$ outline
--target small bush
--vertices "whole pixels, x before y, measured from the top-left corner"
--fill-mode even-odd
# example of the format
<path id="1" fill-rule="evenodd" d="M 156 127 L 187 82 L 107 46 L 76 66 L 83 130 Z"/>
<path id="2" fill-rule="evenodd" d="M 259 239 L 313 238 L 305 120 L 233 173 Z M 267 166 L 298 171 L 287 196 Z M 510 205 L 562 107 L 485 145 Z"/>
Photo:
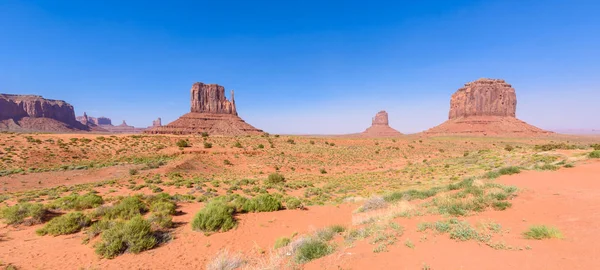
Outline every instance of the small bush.
<path id="1" fill-rule="evenodd" d="M 285 177 L 281 174 L 277 173 L 273 173 L 271 174 L 270 174 L 265 182 L 265 184 L 270 185 L 274 185 L 281 184 L 285 182 Z"/>
<path id="2" fill-rule="evenodd" d="M 172 202 L 168 201 L 159 201 L 152 203 L 150 207 L 150 211 L 157 213 L 165 213 L 169 215 L 172 215 L 176 213 L 176 204 Z"/>
<path id="3" fill-rule="evenodd" d="M 82 228 L 87 227 L 91 224 L 90 218 L 80 212 L 73 212 L 52 219 L 42 228 L 35 232 L 40 235 L 44 235 L 49 234 L 54 236 L 70 234 L 74 233 L 79 232 Z"/>
<path id="4" fill-rule="evenodd" d="M 96 215 L 102 216 L 108 219 L 114 219 L 118 218 L 125 219 L 129 219 L 147 212 L 147 206 L 137 197 L 126 197 L 119 202 L 114 205 L 110 207 L 102 208 L 97 208 Z"/>
<path id="5" fill-rule="evenodd" d="M 96 253 L 105 258 L 113 258 L 126 252 L 130 252 L 136 254 L 154 247 L 159 243 L 156 237 L 155 237 L 151 228 L 151 224 L 140 216 L 137 216 L 126 222 L 116 222 L 102 233 L 102 239 L 96 246 Z"/>
<path id="6" fill-rule="evenodd" d="M 24 222 L 26 218 L 31 218 L 28 221 L 29 224 L 38 224 L 42 222 L 47 213 L 47 211 L 42 204 L 35 204 L 24 202 L 26 203 L 21 203 L 8 207 L 0 209 L 0 217 L 8 224 L 19 224 Z"/>
<path id="7" fill-rule="evenodd" d="M 172 228 L 173 226 L 172 216 L 165 212 L 157 212 L 153 213 L 149 216 L 148 221 L 159 228 L 164 229 Z"/>
<path id="8" fill-rule="evenodd" d="M 70 210 L 77 210 L 77 211 L 94 208 L 100 206 L 105 202 L 101 196 L 91 193 L 89 193 L 84 195 L 72 194 L 55 200 L 48 206 L 53 209 Z"/>
<path id="9" fill-rule="evenodd" d="M 264 149 L 264 145 L 262 144 L 260 144 L 256 147 L 259 149 Z"/>
<path id="10" fill-rule="evenodd" d="M 262 194 L 248 200 L 244 203 L 243 208 L 244 212 L 270 212 L 277 211 L 283 208 L 282 204 L 280 200 L 274 196 L 269 194 Z"/>
<path id="11" fill-rule="evenodd" d="M 223 161 L 224 165 L 230 166 L 233 165 L 232 162 L 227 159 L 226 159 Z"/>
<path id="12" fill-rule="evenodd" d="M 211 262 L 206 265 L 206 270 L 232 270 L 241 268 L 245 263 L 240 253 L 231 254 L 226 250 L 221 250 L 217 255 Z"/>
<path id="13" fill-rule="evenodd" d="M 208 138 L 209 136 L 210 135 L 206 132 L 202 132 L 201 135 L 202 138 Z"/>
<path id="14" fill-rule="evenodd" d="M 137 175 L 139 171 L 136 169 L 132 169 L 134 168 L 130 169 L 129 170 L 129 175 L 134 176 L 132 175 Z"/>
<path id="15" fill-rule="evenodd" d="M 510 145 L 506 145 L 504 149 L 507 151 L 509 151 L 509 152 L 514 150 L 514 147 Z"/>
<path id="16" fill-rule="evenodd" d="M 239 141 L 236 141 L 233 146 L 237 148 L 243 148 L 243 147 Z"/>
<path id="17" fill-rule="evenodd" d="M 592 144 L 589 146 L 595 150 L 600 150 L 600 144 Z"/>
<path id="18" fill-rule="evenodd" d="M 499 174 L 504 175 L 510 175 L 517 174 L 521 172 L 520 168 L 515 166 L 511 166 L 509 167 L 505 167 L 498 170 Z"/>
<path id="19" fill-rule="evenodd" d="M 187 147 L 191 147 L 191 145 L 189 141 L 188 140 L 184 140 L 182 139 L 176 142 L 176 146 L 184 148 Z"/>
<path id="20" fill-rule="evenodd" d="M 286 208 L 290 210 L 295 209 L 302 209 L 303 207 L 301 200 L 295 197 L 292 197 L 288 199 L 286 203 Z"/>
<path id="21" fill-rule="evenodd" d="M 276 239 L 274 246 L 274 249 L 278 249 L 282 247 L 284 247 L 290 244 L 291 240 L 289 238 L 285 237 L 281 237 L 281 238 Z"/>
<path id="22" fill-rule="evenodd" d="M 328 172 L 323 168 L 322 168 L 319 170 L 321 174 L 325 174 Z"/>
<path id="23" fill-rule="evenodd" d="M 204 142 L 204 148 L 208 149 L 211 148 L 212 148 L 212 143 L 206 142 Z"/>
<path id="24" fill-rule="evenodd" d="M 523 236 L 527 239 L 533 239 L 538 240 L 556 238 L 562 238 L 562 234 L 558 229 L 554 227 L 550 227 L 543 225 L 533 225 L 535 226 L 531 226 L 528 230 L 523 233 Z"/>
<path id="25" fill-rule="evenodd" d="M 365 212 L 378 209 L 386 208 L 388 205 L 384 198 L 382 197 L 373 197 L 369 199 L 358 209 L 358 212 Z"/>
<path id="26" fill-rule="evenodd" d="M 234 212 L 233 208 L 223 203 L 219 202 L 208 203 L 205 208 L 201 209 L 196 215 L 192 221 L 192 229 L 197 231 L 212 232 L 216 232 L 220 231 L 224 232 L 230 230 L 236 226 L 236 221 L 233 216 Z"/>
<path id="27" fill-rule="evenodd" d="M 595 150 L 589 153 L 589 158 L 600 158 L 600 150 Z"/>
<path id="28" fill-rule="evenodd" d="M 501 211 L 506 210 L 506 209 L 511 207 L 512 205 L 512 203 L 505 201 L 497 201 L 493 203 L 492 206 L 495 210 Z"/>
<path id="29" fill-rule="evenodd" d="M 286 142 L 290 144 L 295 144 L 295 141 L 292 139 L 288 139 Z"/>
<path id="30" fill-rule="evenodd" d="M 297 249 L 295 258 L 296 262 L 301 263 L 306 263 L 315 259 L 321 258 L 333 252 L 333 247 L 329 245 L 325 242 L 317 239 L 309 239 L 301 244 Z"/>

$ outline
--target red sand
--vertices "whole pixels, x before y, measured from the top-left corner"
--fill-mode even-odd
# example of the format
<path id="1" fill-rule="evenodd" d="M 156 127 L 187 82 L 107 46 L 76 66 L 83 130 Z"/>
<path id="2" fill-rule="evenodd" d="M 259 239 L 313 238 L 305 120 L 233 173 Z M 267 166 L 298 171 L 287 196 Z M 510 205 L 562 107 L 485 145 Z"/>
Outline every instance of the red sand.
<path id="1" fill-rule="evenodd" d="M 449 239 L 447 235 L 434 235 L 429 233 L 426 240 L 421 241 L 424 233 L 416 232 L 416 224 L 423 221 L 433 221 L 443 219 L 439 216 L 427 216 L 408 219 L 399 218 L 395 221 L 407 228 L 405 233 L 386 253 L 373 253 L 373 246 L 364 241 L 358 241 L 354 247 L 344 249 L 342 245 L 335 254 L 312 262 L 305 266 L 306 269 L 408 269 L 421 269 L 425 264 L 434 269 L 600 269 L 600 162 L 591 162 L 574 168 L 551 172 L 526 171 L 518 175 L 503 177 L 497 181 L 506 184 L 515 185 L 524 190 L 513 202 L 513 207 L 505 211 L 490 211 L 466 218 L 472 224 L 481 221 L 491 220 L 510 230 L 498 239 L 513 247 L 532 248 L 520 250 L 496 250 L 473 241 L 459 242 Z M 181 209 L 185 214 L 175 217 L 175 222 L 181 222 L 181 226 L 175 229 L 174 240 L 165 245 L 137 255 L 125 254 L 112 260 L 98 259 L 90 245 L 82 245 L 83 233 L 56 237 L 35 235 L 35 230 L 41 226 L 17 227 L 5 226 L 0 229 L 0 260 L 6 264 L 11 263 L 22 269 L 203 269 L 208 261 L 222 248 L 243 252 L 246 258 L 265 257 L 261 253 L 270 249 L 277 238 L 297 232 L 301 235 L 332 224 L 350 225 L 352 212 L 356 205 L 313 207 L 306 211 L 286 211 L 241 215 L 238 228 L 229 232 L 208 236 L 192 231 L 188 223 L 192 217 L 202 206 L 197 204 L 183 204 Z M 520 233 L 535 224 L 555 226 L 563 232 L 565 239 L 541 240 L 524 240 Z M 407 248 L 403 243 L 408 237 L 415 245 L 414 249 Z"/>

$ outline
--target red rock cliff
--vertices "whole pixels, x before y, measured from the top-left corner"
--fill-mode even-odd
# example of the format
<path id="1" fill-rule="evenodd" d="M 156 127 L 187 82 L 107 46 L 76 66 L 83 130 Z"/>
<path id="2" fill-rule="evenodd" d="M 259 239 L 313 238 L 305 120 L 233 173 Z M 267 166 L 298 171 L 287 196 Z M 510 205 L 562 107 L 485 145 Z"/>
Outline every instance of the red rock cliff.
<path id="1" fill-rule="evenodd" d="M 202 113 L 230 114 L 237 115 L 237 111 L 235 105 L 234 94 L 231 90 L 231 101 L 227 100 L 224 87 L 216 84 L 206 84 L 199 82 L 193 84 L 191 91 L 191 112 Z"/>
<path id="2" fill-rule="evenodd" d="M 79 126 L 79 122 L 76 120 L 73 106 L 64 101 L 45 99 L 40 96 L 28 95 L 22 95 L 0 94 L 0 120 L 11 119 L 20 119 L 24 117 L 39 118 L 51 118 L 70 125 Z"/>
<path id="3" fill-rule="evenodd" d="M 471 116 L 502 116 L 515 117 L 516 113 L 516 107 L 517 103 L 515 91 L 511 85 L 500 79 L 480 79 L 473 82 L 469 82 L 452 95 L 450 105 L 449 119 L 452 119 Z"/>

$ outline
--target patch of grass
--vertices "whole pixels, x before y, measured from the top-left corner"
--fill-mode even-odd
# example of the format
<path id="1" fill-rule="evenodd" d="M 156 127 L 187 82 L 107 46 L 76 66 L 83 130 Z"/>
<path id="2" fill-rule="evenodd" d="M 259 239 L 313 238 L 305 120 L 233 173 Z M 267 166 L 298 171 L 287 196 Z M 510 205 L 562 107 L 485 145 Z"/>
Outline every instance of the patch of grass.
<path id="1" fill-rule="evenodd" d="M 55 200 L 48 206 L 53 209 L 70 210 L 76 210 L 78 211 L 88 209 L 95 208 L 103 204 L 105 202 L 101 196 L 91 193 L 89 193 L 84 195 L 74 194 L 69 195 Z"/>
<path id="2" fill-rule="evenodd" d="M 301 244 L 297 249 L 295 258 L 295 262 L 303 264 L 319 258 L 323 257 L 332 253 L 334 249 L 331 245 L 321 240 L 317 239 L 308 239 Z"/>
<path id="3" fill-rule="evenodd" d="M 26 202 L 24 203 L 18 203 L 18 204 L 0 209 L 0 216 L 6 223 L 10 225 L 24 223 L 28 217 L 29 218 L 26 223 L 30 225 L 33 224 L 38 224 L 42 222 L 48 212 L 42 204 L 35 204 Z"/>
<path id="4" fill-rule="evenodd" d="M 113 258 L 123 253 L 128 252 L 136 254 L 154 247 L 158 244 L 158 240 L 153 233 L 150 222 L 144 220 L 141 216 L 137 216 L 128 221 L 122 221 L 116 222 L 102 233 L 102 239 L 96 246 L 96 253 L 102 257 L 107 258 Z"/>
<path id="5" fill-rule="evenodd" d="M 91 224 L 90 218 L 80 212 L 73 212 L 51 219 L 44 227 L 36 231 L 37 235 L 45 235 L 49 234 L 54 236 L 70 234 L 74 233 L 79 232 L 82 228 L 87 227 Z"/>
<path id="6" fill-rule="evenodd" d="M 274 185 L 281 184 L 285 182 L 285 177 L 281 174 L 277 173 L 273 173 L 268 176 L 269 177 L 265 180 L 265 184 L 270 185 Z"/>
<path id="7" fill-rule="evenodd" d="M 600 158 L 600 150 L 595 150 L 591 152 L 590 152 L 588 156 L 590 157 L 588 158 Z"/>
<path id="8" fill-rule="evenodd" d="M 277 211 L 283 209 L 283 206 L 280 200 L 274 196 L 270 194 L 262 194 L 246 201 L 243 206 L 243 212 L 272 212 Z"/>
<path id="9" fill-rule="evenodd" d="M 211 262 L 206 265 L 206 270 L 230 270 L 239 269 L 243 266 L 245 262 L 240 253 L 231 254 L 226 250 L 221 250 Z"/>
<path id="10" fill-rule="evenodd" d="M 322 174 L 326 174 L 328 172 L 323 168 L 322 168 L 318 170 L 320 171 L 319 172 Z"/>
<path id="11" fill-rule="evenodd" d="M 361 207 L 357 209 L 357 212 L 367 212 L 373 210 L 379 209 L 386 208 L 388 205 L 384 198 L 376 196 L 377 197 L 372 197 L 367 200 Z"/>
<path id="12" fill-rule="evenodd" d="M 236 221 L 233 215 L 234 213 L 234 209 L 224 203 L 220 202 L 211 202 L 198 212 L 193 219 L 191 225 L 193 230 L 197 231 L 210 232 L 217 232 L 219 231 L 224 232 L 230 230 L 236 226 Z"/>
<path id="13" fill-rule="evenodd" d="M 204 148 L 208 149 L 211 148 L 212 148 L 213 144 L 208 142 L 204 142 L 203 144 Z"/>
<path id="14" fill-rule="evenodd" d="M 558 238 L 558 239 L 562 238 L 562 234 L 557 228 L 544 225 L 533 225 L 535 226 L 531 226 L 528 230 L 523 233 L 523 236 L 527 239 L 533 239 L 538 240 L 547 239 Z"/>
<path id="15" fill-rule="evenodd" d="M 276 240 L 274 245 L 274 249 L 278 249 L 282 247 L 284 247 L 290 244 L 292 240 L 286 237 L 282 237 L 277 239 Z"/>
<path id="16" fill-rule="evenodd" d="M 97 216 L 101 216 L 108 219 L 118 219 L 116 218 L 125 219 L 130 219 L 139 215 L 143 214 L 148 211 L 147 207 L 139 198 L 134 196 L 124 198 L 114 205 L 109 207 L 101 207 L 96 209 L 95 214 Z"/>
<path id="17" fill-rule="evenodd" d="M 176 146 L 183 148 L 190 147 L 191 147 L 191 145 L 189 141 L 187 140 L 182 139 L 176 142 Z"/>
<path id="18" fill-rule="evenodd" d="M 414 243 L 409 239 L 406 239 L 404 245 L 405 243 L 405 246 L 409 248 L 414 249 L 415 247 Z"/>

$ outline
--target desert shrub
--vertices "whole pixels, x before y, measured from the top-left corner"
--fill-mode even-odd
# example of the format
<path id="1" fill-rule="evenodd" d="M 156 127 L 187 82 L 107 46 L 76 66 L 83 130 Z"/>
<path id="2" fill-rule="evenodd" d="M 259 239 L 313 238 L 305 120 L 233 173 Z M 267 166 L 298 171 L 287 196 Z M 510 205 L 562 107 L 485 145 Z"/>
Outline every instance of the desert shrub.
<path id="1" fill-rule="evenodd" d="M 291 210 L 292 209 L 299 209 L 303 208 L 303 206 L 301 200 L 295 197 L 291 197 L 287 199 L 286 204 L 286 208 Z"/>
<path id="2" fill-rule="evenodd" d="M 504 149 L 505 149 L 505 150 L 510 152 L 510 151 L 514 150 L 514 147 L 510 145 L 506 145 Z"/>
<path id="3" fill-rule="evenodd" d="M 84 195 L 74 194 L 69 195 L 55 200 L 49 204 L 49 207 L 54 209 L 69 210 L 82 210 L 94 208 L 100 206 L 105 202 L 101 196 L 91 193 L 89 193 Z"/>
<path id="4" fill-rule="evenodd" d="M 154 247 L 159 243 L 153 233 L 150 222 L 144 220 L 141 216 L 137 216 L 128 221 L 124 221 L 116 222 L 102 233 L 102 239 L 96 246 L 96 253 L 105 258 L 113 258 L 126 252 L 135 253 L 136 254 Z"/>
<path id="5" fill-rule="evenodd" d="M 539 170 L 547 170 L 554 171 L 559 169 L 559 166 L 551 164 L 545 164 L 541 166 L 536 166 L 535 168 Z"/>
<path id="6" fill-rule="evenodd" d="M 207 142 L 203 142 L 205 143 L 203 144 L 206 149 L 212 148 L 212 143 Z"/>
<path id="7" fill-rule="evenodd" d="M 91 224 L 90 218 L 80 212 L 73 212 L 52 219 L 42 228 L 35 232 L 40 235 L 44 235 L 49 234 L 54 236 L 59 235 L 64 235 L 79 232 L 82 228 L 87 227 Z"/>
<path id="8" fill-rule="evenodd" d="M 221 250 L 212 261 L 207 264 L 206 267 L 207 270 L 231 270 L 238 269 L 244 265 L 244 261 L 240 253 L 231 254 L 226 250 Z"/>
<path id="9" fill-rule="evenodd" d="M 589 158 L 600 158 L 600 150 L 595 150 L 589 153 Z"/>
<path id="10" fill-rule="evenodd" d="M 166 229 L 174 227 L 173 226 L 172 216 L 170 215 L 166 212 L 154 212 L 149 216 L 148 220 L 151 224 L 156 226 L 162 229 Z"/>
<path id="11" fill-rule="evenodd" d="M 132 169 L 134 168 L 130 169 L 129 170 L 129 175 L 134 176 L 132 175 L 136 175 L 140 172 L 136 169 Z"/>
<path id="12" fill-rule="evenodd" d="M 206 132 L 202 132 L 201 135 L 202 138 L 208 138 L 209 136 L 210 135 Z"/>
<path id="13" fill-rule="evenodd" d="M 372 197 L 365 202 L 358 210 L 358 212 L 365 212 L 373 210 L 385 208 L 388 206 L 387 203 L 383 197 L 377 197 Z"/>
<path id="14" fill-rule="evenodd" d="M 465 221 L 461 221 L 463 222 L 454 222 L 454 223 L 450 232 L 450 238 L 453 239 L 463 241 L 471 240 L 472 239 L 476 239 L 478 235 L 477 231 L 468 223 Z"/>
<path id="15" fill-rule="evenodd" d="M 277 211 L 283 208 L 281 200 L 270 194 L 261 194 L 251 199 L 246 201 L 243 206 L 244 212 L 270 212 Z"/>
<path id="16" fill-rule="evenodd" d="M 27 223 L 32 224 L 37 224 L 42 222 L 46 215 L 47 211 L 42 204 L 34 204 L 26 202 L 22 203 L 0 209 L 0 217 L 8 224 L 19 224 L 24 222 L 26 218 L 30 218 Z"/>
<path id="17" fill-rule="evenodd" d="M 527 239 L 534 239 L 538 240 L 556 238 L 562 238 L 562 234 L 558 229 L 554 227 L 550 227 L 543 225 L 533 225 L 535 226 L 531 226 L 528 230 L 523 233 L 523 236 Z"/>
<path id="18" fill-rule="evenodd" d="M 227 159 L 226 159 L 223 161 L 224 165 L 230 166 L 233 165 L 231 161 Z"/>
<path id="19" fill-rule="evenodd" d="M 96 214 L 104 217 L 110 219 L 114 219 L 118 218 L 125 219 L 129 219 L 147 212 L 147 206 L 137 197 L 126 197 L 114 205 L 110 207 L 100 208 L 97 209 Z"/>
<path id="20" fill-rule="evenodd" d="M 520 168 L 515 166 L 511 166 L 509 167 L 505 167 L 498 170 L 499 174 L 504 175 L 510 175 L 517 174 L 521 172 Z"/>
<path id="21" fill-rule="evenodd" d="M 191 147 L 191 145 L 189 141 L 188 140 L 184 140 L 182 139 L 176 142 L 176 146 L 185 148 L 186 147 Z"/>
<path id="22" fill-rule="evenodd" d="M 264 149 L 264 145 L 262 144 L 260 144 L 256 147 L 259 149 Z"/>
<path id="23" fill-rule="evenodd" d="M 312 145 L 316 144 L 315 143 L 315 141 L 311 140 L 308 142 Z"/>
<path id="24" fill-rule="evenodd" d="M 295 259 L 297 263 L 306 263 L 315 259 L 323 257 L 333 252 L 334 248 L 327 243 L 321 240 L 315 239 L 309 239 L 306 241 L 302 242 L 298 248 L 297 247 Z"/>
<path id="25" fill-rule="evenodd" d="M 426 199 L 434 196 L 442 189 L 440 188 L 430 188 L 432 189 L 422 191 L 413 189 L 401 192 L 396 192 L 390 193 L 386 195 L 383 197 L 386 202 L 392 202 L 400 200 L 408 200 L 408 201 L 416 199 Z"/>
<path id="26" fill-rule="evenodd" d="M 501 211 L 506 210 L 506 209 L 511 207 L 512 205 L 512 203 L 505 201 L 497 201 L 492 203 L 492 207 L 496 210 Z"/>
<path id="27" fill-rule="evenodd" d="M 230 230 L 236 226 L 236 221 L 233 215 L 235 210 L 231 207 L 221 202 L 212 202 L 207 204 L 205 208 L 201 209 L 195 216 L 192 221 L 192 229 L 197 231 L 212 232 L 222 231 L 223 232 Z"/>
<path id="28" fill-rule="evenodd" d="M 326 174 L 328 172 L 323 168 L 322 168 L 318 170 L 320 171 L 319 172 L 322 174 Z"/>
<path id="29" fill-rule="evenodd" d="M 589 146 L 595 150 L 600 150 L 600 144 L 592 144 Z"/>
<path id="30" fill-rule="evenodd" d="M 243 147 L 239 141 L 236 141 L 233 146 L 236 148 L 243 148 Z"/>
<path id="31" fill-rule="evenodd" d="M 170 201 L 156 201 L 150 205 L 150 211 L 157 213 L 159 212 L 161 213 L 165 213 L 169 215 L 172 215 L 176 213 L 176 204 Z"/>
<path id="32" fill-rule="evenodd" d="M 568 145 L 564 143 L 548 143 L 550 144 L 536 145 L 534 147 L 535 150 L 544 151 L 550 151 L 558 149 L 562 149 L 566 150 L 573 149 L 577 149 L 577 146 L 575 145 Z"/>
<path id="33" fill-rule="evenodd" d="M 277 239 L 276 240 L 274 245 L 274 249 L 278 249 L 282 247 L 284 247 L 290 244 L 291 241 L 292 240 L 286 237 L 282 237 Z"/>
<path id="34" fill-rule="evenodd" d="M 281 184 L 285 182 L 285 177 L 281 174 L 275 173 L 271 173 L 273 174 L 270 174 L 265 182 L 265 184 L 272 185 Z"/>
<path id="35" fill-rule="evenodd" d="M 288 139 L 286 142 L 290 144 L 295 144 L 295 141 L 292 139 Z"/>

